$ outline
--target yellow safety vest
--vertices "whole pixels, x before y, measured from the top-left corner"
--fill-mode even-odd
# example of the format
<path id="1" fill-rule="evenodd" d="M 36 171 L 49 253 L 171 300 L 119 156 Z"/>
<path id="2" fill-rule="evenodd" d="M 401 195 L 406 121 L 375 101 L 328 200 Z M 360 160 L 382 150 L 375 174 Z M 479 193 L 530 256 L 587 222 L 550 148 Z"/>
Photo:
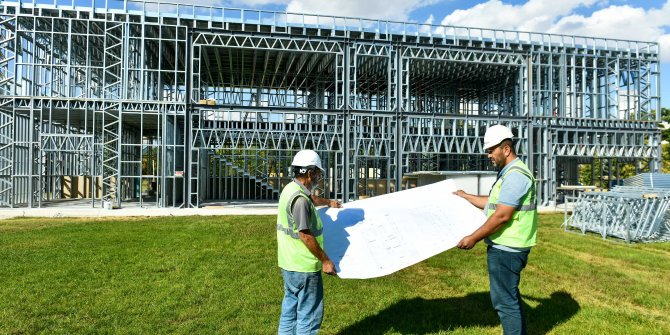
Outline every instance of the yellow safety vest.
<path id="1" fill-rule="evenodd" d="M 505 172 L 494 184 L 490 193 L 487 206 L 487 217 L 489 217 L 495 212 L 500 194 L 503 182 L 506 176 L 513 171 L 520 172 L 531 180 L 531 186 L 528 191 L 523 197 L 521 203 L 516 209 L 511 220 L 495 233 L 488 237 L 493 243 L 511 247 L 522 248 L 532 247 L 536 244 L 537 228 L 537 212 L 536 189 L 536 181 L 529 169 L 521 160 L 519 160 L 508 168 Z"/>
<path id="2" fill-rule="evenodd" d="M 299 237 L 299 232 L 292 216 L 292 205 L 295 199 L 301 196 L 308 200 L 310 204 L 310 221 L 309 228 L 321 248 L 323 248 L 323 224 L 311 200 L 299 184 L 294 181 L 285 186 L 279 198 L 277 224 L 278 260 L 279 267 L 285 270 L 299 272 L 314 272 L 321 271 L 322 265 L 320 261 L 313 255 Z"/>

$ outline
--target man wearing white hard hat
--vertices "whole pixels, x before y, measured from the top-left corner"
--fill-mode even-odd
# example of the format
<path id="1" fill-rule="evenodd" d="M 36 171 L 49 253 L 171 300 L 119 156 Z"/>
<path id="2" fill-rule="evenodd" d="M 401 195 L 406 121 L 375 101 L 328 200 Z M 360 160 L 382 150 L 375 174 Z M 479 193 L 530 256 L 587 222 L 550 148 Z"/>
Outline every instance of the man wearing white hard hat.
<path id="1" fill-rule="evenodd" d="M 278 334 L 317 334 L 323 319 L 323 285 L 321 271 L 334 276 L 337 270 L 323 249 L 323 225 L 315 206 L 341 207 L 340 202 L 315 196 L 311 191 L 320 181 L 324 172 L 319 155 L 312 150 L 301 150 L 295 156 L 291 165 L 294 175 L 294 180 L 284 187 L 279 199 L 277 224 L 278 260 L 284 281 L 284 292 Z"/>
<path id="2" fill-rule="evenodd" d="M 475 206 L 484 210 L 488 218 L 486 222 L 472 234 L 463 238 L 457 245 L 462 249 L 470 249 L 483 238 L 487 245 L 487 265 L 490 283 L 490 293 L 493 306 L 499 316 L 505 334 L 526 334 L 525 320 L 521 304 L 521 295 L 519 291 L 520 273 L 526 265 L 531 247 L 536 244 L 537 226 L 536 181 L 529 169 L 516 155 L 513 141 L 514 137 L 510 129 L 502 125 L 495 125 L 488 128 L 484 137 L 484 148 L 495 167 L 499 170 L 497 178 L 488 196 L 472 195 L 459 190 L 455 194 L 461 196 Z"/>

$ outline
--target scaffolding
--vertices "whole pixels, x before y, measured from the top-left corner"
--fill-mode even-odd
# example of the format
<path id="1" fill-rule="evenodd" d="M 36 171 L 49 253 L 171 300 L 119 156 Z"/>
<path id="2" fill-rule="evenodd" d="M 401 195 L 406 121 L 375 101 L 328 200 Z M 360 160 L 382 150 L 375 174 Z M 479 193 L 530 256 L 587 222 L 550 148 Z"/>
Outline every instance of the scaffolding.
<path id="1" fill-rule="evenodd" d="M 403 176 L 418 171 L 483 171 L 492 169 L 480 142 L 487 126 L 504 123 L 518 136 L 517 151 L 537 177 L 540 203 L 554 202 L 563 179 L 576 177 L 578 164 L 600 162 L 599 178 L 603 179 L 603 164 L 630 162 L 656 173 L 660 164 L 660 98 L 659 47 L 658 43 L 490 29 L 485 29 L 228 8 L 161 1 L 97 0 L 2 1 L 0 10 L 0 207 L 41 207 L 71 199 L 84 199 L 95 207 L 107 202 L 116 207 L 136 201 L 142 206 L 195 207 L 212 200 L 275 200 L 282 187 L 291 180 L 288 169 L 294 153 L 306 147 L 320 152 L 327 173 L 318 190 L 328 197 L 348 201 L 403 189 Z"/>

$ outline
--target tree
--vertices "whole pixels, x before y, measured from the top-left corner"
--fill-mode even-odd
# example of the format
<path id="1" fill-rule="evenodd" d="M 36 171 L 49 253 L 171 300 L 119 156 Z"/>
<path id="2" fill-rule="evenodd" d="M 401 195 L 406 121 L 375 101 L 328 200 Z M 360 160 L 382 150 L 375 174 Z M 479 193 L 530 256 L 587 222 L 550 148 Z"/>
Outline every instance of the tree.
<path id="1" fill-rule="evenodd" d="M 660 172 L 666 173 L 670 173 L 670 109 L 666 108 L 661 108 L 661 122 L 657 125 L 661 131 L 661 139 L 662 143 L 661 148 L 662 160 Z M 598 169 L 600 165 L 600 158 L 596 156 L 592 164 L 579 164 L 579 182 L 583 185 L 591 185 L 591 179 L 594 166 Z M 635 166 L 633 163 L 619 164 L 619 175 L 622 180 L 635 175 Z M 596 177 L 593 183 L 596 187 L 607 188 L 607 180 L 599 180 L 600 173 L 596 170 Z M 642 159 L 639 171 L 648 171 L 648 161 Z M 617 159 L 613 157 L 612 161 L 613 167 L 617 165 Z M 613 178 L 615 175 L 615 171 L 612 171 Z M 604 176 L 609 175 L 605 171 Z"/>
<path id="2" fill-rule="evenodd" d="M 662 142 L 661 149 L 662 157 L 661 172 L 666 173 L 670 173 L 670 112 L 670 108 L 661 108 L 661 123 L 659 123 L 659 127 L 661 130 L 661 138 Z"/>
<path id="3" fill-rule="evenodd" d="M 615 158 L 605 159 L 603 166 L 603 180 L 600 179 L 600 173 L 599 171 L 601 158 L 595 157 L 592 164 L 580 164 L 578 168 L 579 170 L 579 182 L 583 185 L 593 185 L 602 188 L 609 188 L 609 177 L 611 172 L 612 180 L 616 179 L 618 172 L 618 177 L 622 180 L 634 176 L 636 171 L 634 163 L 619 163 L 619 159 Z M 640 160 L 640 171 L 644 171 L 648 169 L 648 161 Z M 596 168 L 595 179 L 592 183 L 591 181 L 592 175 L 594 167 Z M 612 171 L 609 170 L 609 165 L 608 160 L 611 160 Z"/>
<path id="4" fill-rule="evenodd" d="M 665 142 L 670 142 L 670 109 L 668 108 L 661 108 L 661 123 L 658 125 L 661 130 L 662 141 Z"/>
<path id="5" fill-rule="evenodd" d="M 670 143 L 663 143 L 661 147 L 662 157 L 661 172 L 664 173 L 670 173 Z"/>

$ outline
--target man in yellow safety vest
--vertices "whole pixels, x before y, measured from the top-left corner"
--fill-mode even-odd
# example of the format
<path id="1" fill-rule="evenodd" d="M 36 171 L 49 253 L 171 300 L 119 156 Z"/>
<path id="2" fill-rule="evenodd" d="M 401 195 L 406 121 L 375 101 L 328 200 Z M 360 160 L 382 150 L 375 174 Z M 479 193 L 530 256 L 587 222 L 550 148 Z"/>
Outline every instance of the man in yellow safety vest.
<path id="1" fill-rule="evenodd" d="M 335 266 L 323 250 L 323 225 L 315 206 L 341 207 L 340 202 L 315 196 L 311 191 L 320 181 L 324 172 L 319 155 L 312 150 L 301 150 L 295 156 L 292 162 L 292 167 L 295 179 L 284 187 L 279 199 L 277 222 L 278 261 L 284 281 L 284 292 L 278 334 L 317 334 L 323 319 L 323 285 L 321 272 L 332 275 L 336 274 Z"/>
<path id="2" fill-rule="evenodd" d="M 519 290 L 520 274 L 526 265 L 531 247 L 536 244 L 537 226 L 536 181 L 527 166 L 517 157 L 513 141 L 513 135 L 509 128 L 502 125 L 495 125 L 488 128 L 484 137 L 484 148 L 492 162 L 500 171 L 488 197 L 469 194 L 461 190 L 454 192 L 476 206 L 484 210 L 488 218 L 483 225 L 470 235 L 463 238 L 457 246 L 462 249 L 471 249 L 478 241 L 485 239 L 487 246 L 487 263 L 490 285 L 490 294 L 493 306 L 499 316 L 505 334 L 526 334 L 524 314 L 521 305 L 521 295 Z"/>

